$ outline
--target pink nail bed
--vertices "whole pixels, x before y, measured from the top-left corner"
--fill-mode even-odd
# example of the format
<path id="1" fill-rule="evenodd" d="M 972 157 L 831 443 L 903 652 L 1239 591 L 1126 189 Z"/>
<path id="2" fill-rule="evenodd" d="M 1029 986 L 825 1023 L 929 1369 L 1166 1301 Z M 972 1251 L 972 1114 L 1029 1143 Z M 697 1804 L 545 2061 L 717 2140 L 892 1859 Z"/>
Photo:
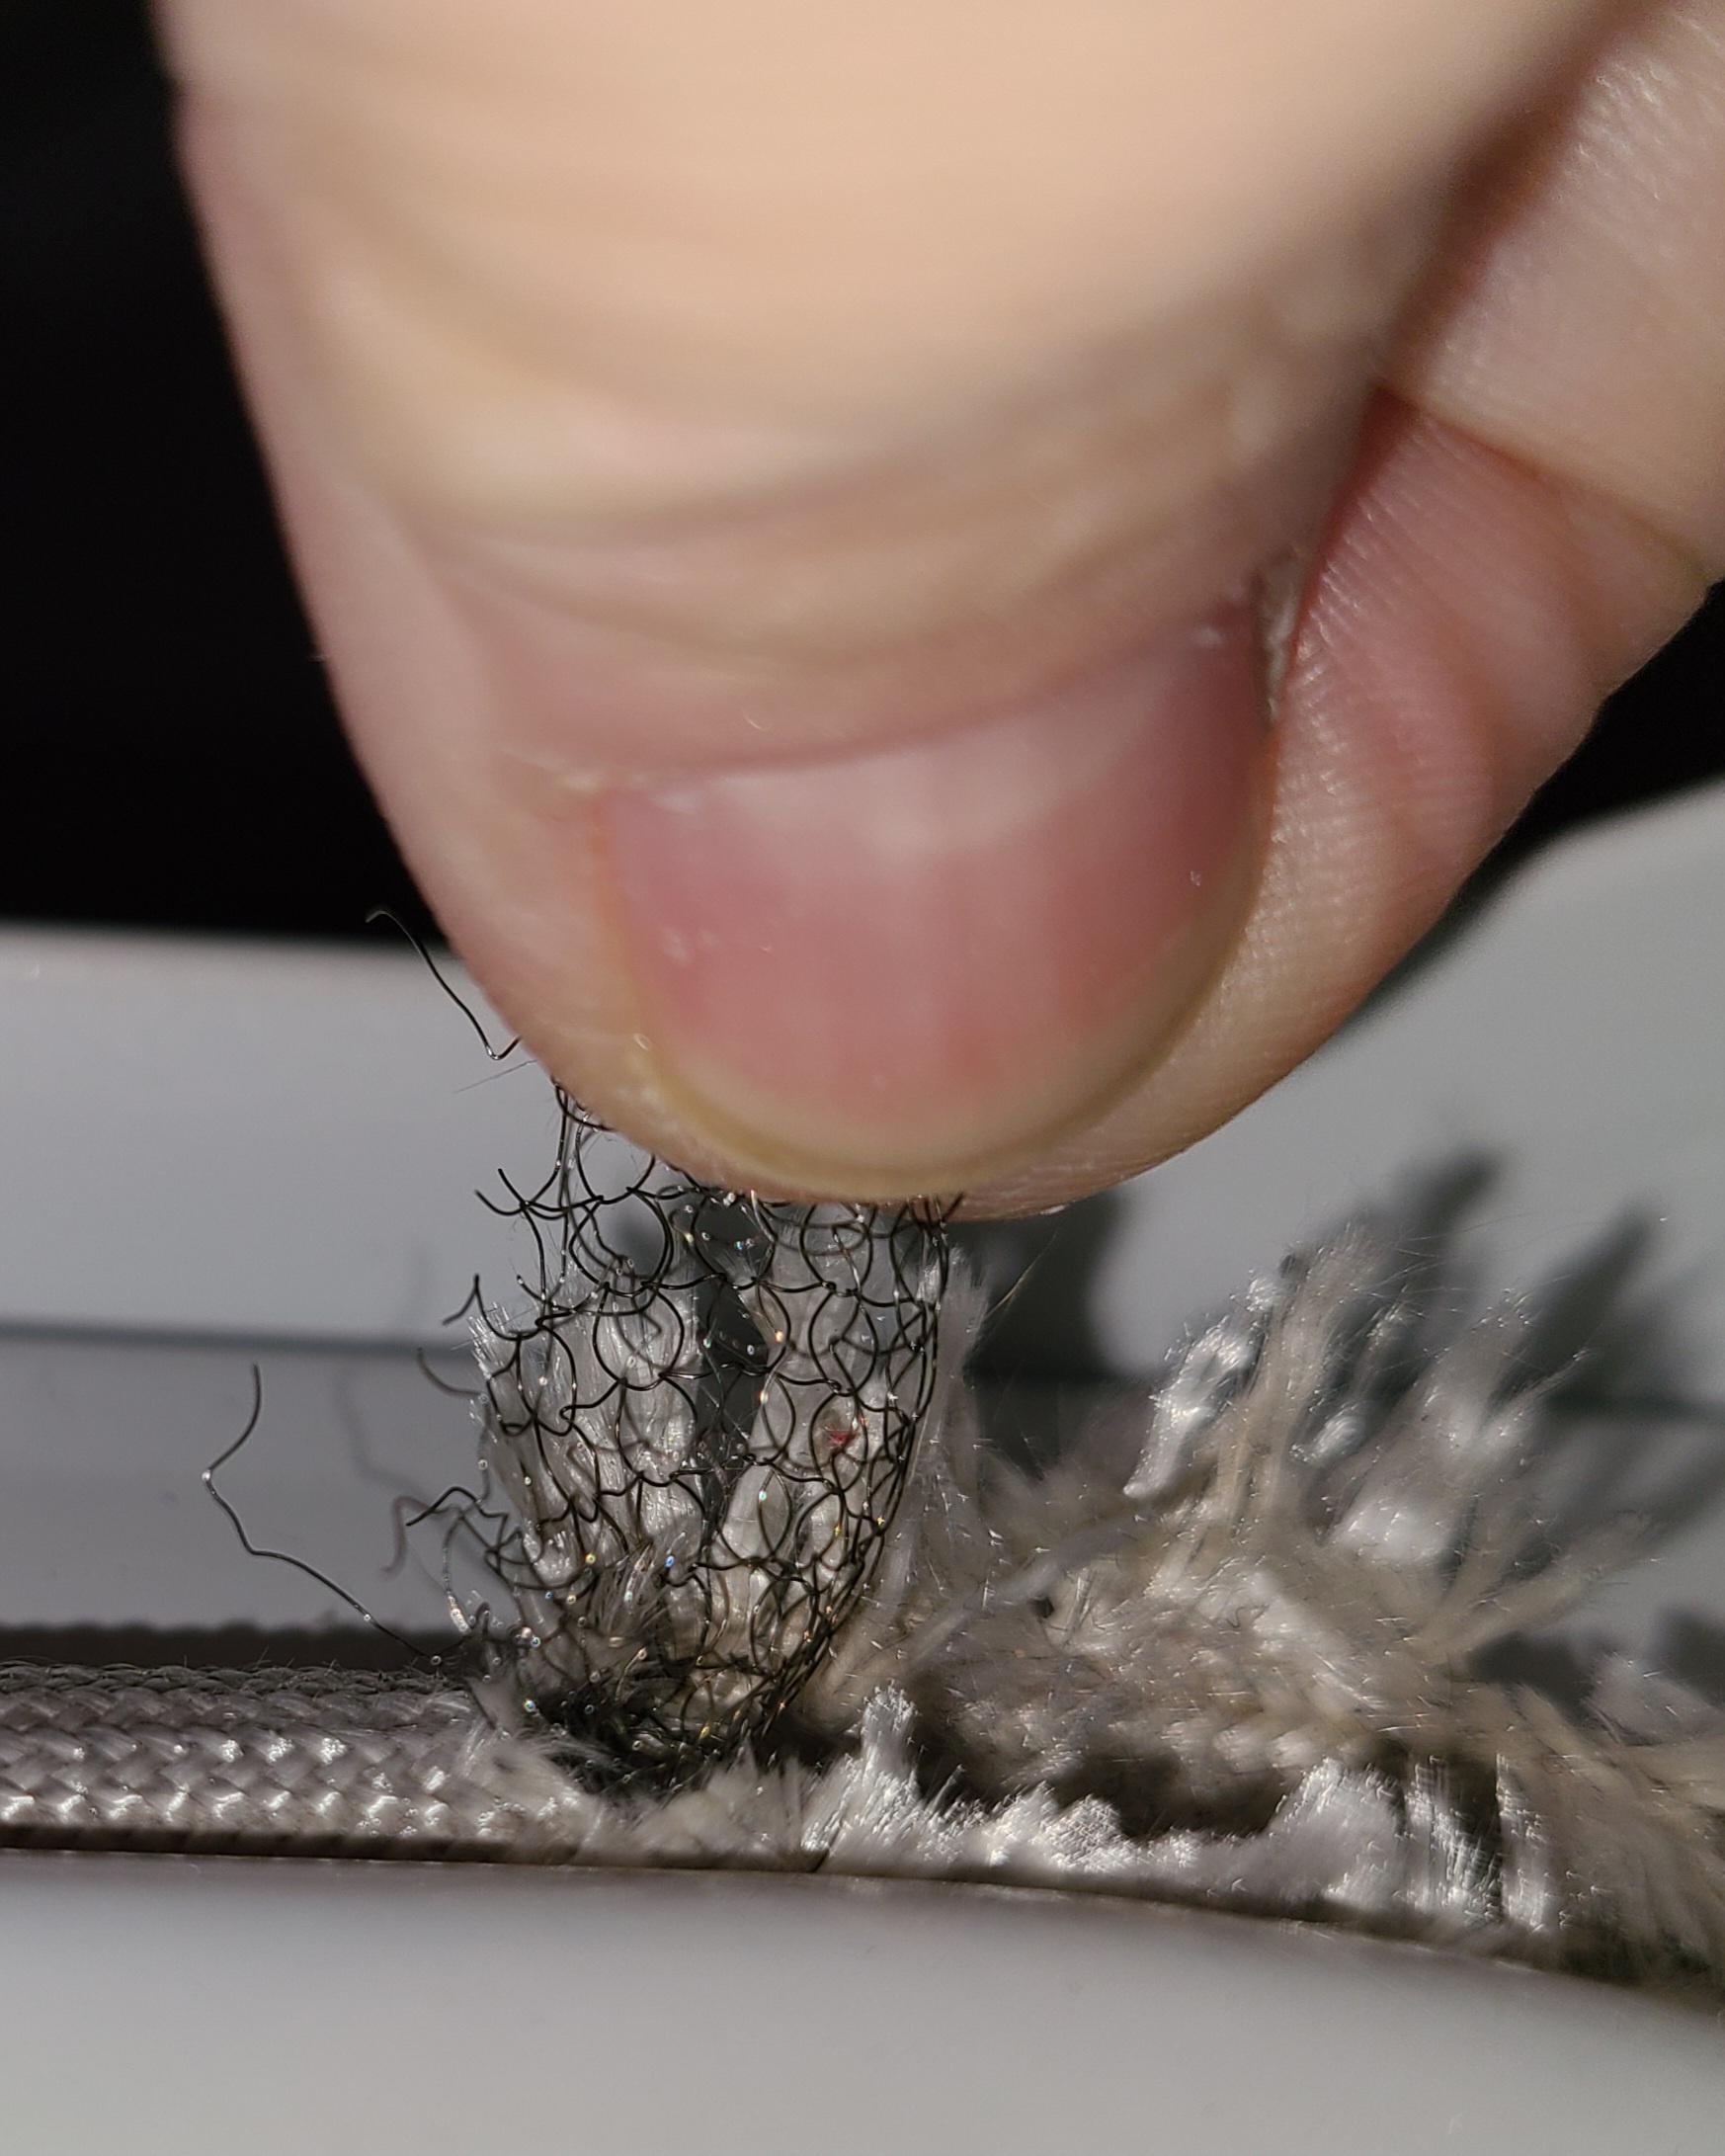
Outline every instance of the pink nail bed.
<path id="1" fill-rule="evenodd" d="M 1232 610 L 1039 701 L 939 736 L 866 754 L 613 793 L 604 808 L 624 943 L 658 1066 L 695 1119 L 718 1119 L 774 1154 L 843 1171 L 935 1176 L 1032 1142 L 1106 1095 L 1152 1053 L 1218 958 L 1240 909 L 1265 725 L 1256 630 L 1245 610 Z"/>

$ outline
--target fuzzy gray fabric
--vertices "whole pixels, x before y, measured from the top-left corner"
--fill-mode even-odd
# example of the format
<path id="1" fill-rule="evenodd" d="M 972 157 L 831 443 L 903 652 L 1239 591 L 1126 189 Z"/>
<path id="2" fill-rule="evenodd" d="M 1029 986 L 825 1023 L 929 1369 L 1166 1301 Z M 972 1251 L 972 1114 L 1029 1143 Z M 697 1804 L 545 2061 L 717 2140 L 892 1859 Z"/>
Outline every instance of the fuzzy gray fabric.
<path id="1" fill-rule="evenodd" d="M 1315 1920 L 1637 1980 L 1725 1979 L 1725 1716 L 1655 1673 L 1608 1661 L 1580 1710 L 1479 1674 L 1495 1643 L 1559 1615 L 1640 1546 L 1635 1526 L 1565 1532 L 1545 1495 L 1547 1391 L 1524 1374 L 1525 1322 L 1509 1309 L 1461 1331 L 1441 1325 L 1405 1278 L 1394 1232 L 1361 1226 L 1286 1268 L 1187 1348 L 1153 1391 L 1113 1397 L 1074 1428 L 1040 1473 L 1015 1468 L 978 1437 L 977 1403 L 959 1375 L 980 1300 L 963 1281 L 945 1298 L 940 1378 L 878 1572 L 761 1758 L 747 1751 L 673 1788 L 595 1786 L 503 1660 L 477 1688 L 353 1673 L 53 1671 L 14 1664 L 0 1674 L 0 1836 L 12 1843 L 751 1866 L 1061 1886 Z"/>

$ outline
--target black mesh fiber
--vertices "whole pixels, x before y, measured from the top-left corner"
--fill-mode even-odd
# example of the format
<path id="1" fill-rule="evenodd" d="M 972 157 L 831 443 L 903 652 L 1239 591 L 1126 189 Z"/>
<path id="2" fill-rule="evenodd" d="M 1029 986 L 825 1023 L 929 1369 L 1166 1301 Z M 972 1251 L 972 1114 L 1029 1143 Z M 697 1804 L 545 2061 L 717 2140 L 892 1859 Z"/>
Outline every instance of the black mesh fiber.
<path id="1" fill-rule="evenodd" d="M 948 1270 L 945 1225 L 934 1207 L 780 1203 L 719 1191 L 624 1146 L 561 1092 L 557 1166 L 536 1191 L 511 1191 L 506 1206 L 532 1232 L 537 1265 L 523 1277 L 526 1306 L 508 1315 L 483 1307 L 475 1328 L 484 1377 L 482 1451 L 492 1486 L 508 1506 L 487 1560 L 515 1604 L 511 1656 L 527 1707 L 593 1779 L 683 1779 L 767 1733 L 863 1594 L 903 1491 L 918 1431 L 936 1396 L 939 1308 Z"/>

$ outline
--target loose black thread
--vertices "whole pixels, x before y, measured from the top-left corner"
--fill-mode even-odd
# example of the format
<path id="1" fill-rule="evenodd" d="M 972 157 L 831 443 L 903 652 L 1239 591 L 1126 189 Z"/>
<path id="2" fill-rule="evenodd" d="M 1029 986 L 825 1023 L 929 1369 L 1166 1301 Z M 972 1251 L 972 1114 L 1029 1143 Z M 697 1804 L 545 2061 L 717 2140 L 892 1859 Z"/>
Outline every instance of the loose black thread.
<path id="1" fill-rule="evenodd" d="M 443 973 L 426 943 L 388 907 L 380 905 L 371 908 L 365 917 L 368 926 L 380 921 L 393 926 L 413 948 L 439 987 L 463 1015 L 478 1038 L 490 1060 L 500 1064 L 521 1046 L 521 1037 L 515 1037 L 502 1048 L 495 1047 L 477 1015 Z"/>
<path id="2" fill-rule="evenodd" d="M 445 1657 L 402 1635 L 376 1617 L 364 1602 L 317 1566 L 294 1554 L 255 1543 L 236 1508 L 217 1486 L 215 1475 L 247 1446 L 261 1424 L 263 1405 L 263 1385 L 260 1366 L 252 1364 L 253 1404 L 241 1433 L 203 1470 L 202 1481 L 208 1495 L 228 1521 L 242 1547 L 254 1558 L 288 1565 L 317 1582 L 355 1612 L 365 1625 L 398 1645 L 434 1670 L 443 1669 Z"/>

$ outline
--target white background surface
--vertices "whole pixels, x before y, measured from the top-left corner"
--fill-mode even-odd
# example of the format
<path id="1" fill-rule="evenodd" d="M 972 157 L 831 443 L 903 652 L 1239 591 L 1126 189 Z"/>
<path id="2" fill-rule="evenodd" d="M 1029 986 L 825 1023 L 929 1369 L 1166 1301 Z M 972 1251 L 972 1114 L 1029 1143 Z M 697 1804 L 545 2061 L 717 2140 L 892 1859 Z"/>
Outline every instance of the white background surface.
<path id="1" fill-rule="evenodd" d="M 1715 2155 L 1725 2087 L 1725 2035 L 1713 2025 L 1597 1987 L 1231 1919 L 1035 1896 L 819 1881 L 514 1873 L 494 1869 L 37 1859 L 0 1871 L 8 1935 L 0 1955 L 0 2137 L 8 2148 L 152 2156 L 244 2151 L 288 2156 L 475 2156 L 476 2151 L 700 2152 L 700 2156 L 1056 2156 L 1067 2149 L 1166 2156 Z"/>
<path id="2" fill-rule="evenodd" d="M 1470 1230 L 1473 1248 L 1500 1286 L 1530 1285 L 1622 1219 L 1655 1222 L 1654 1269 L 1687 1318 L 1696 1389 L 1725 1400 L 1725 788 L 1711 788 L 1567 840 L 1531 865 L 1442 954 L 1216 1135 L 1132 1186 L 1098 1315 L 1105 1343 L 1128 1366 L 1146 1368 L 1193 1312 L 1227 1300 L 1243 1281 L 1357 1205 L 1381 1201 L 1412 1173 L 1468 1152 L 1489 1155 L 1500 1171 Z"/>

